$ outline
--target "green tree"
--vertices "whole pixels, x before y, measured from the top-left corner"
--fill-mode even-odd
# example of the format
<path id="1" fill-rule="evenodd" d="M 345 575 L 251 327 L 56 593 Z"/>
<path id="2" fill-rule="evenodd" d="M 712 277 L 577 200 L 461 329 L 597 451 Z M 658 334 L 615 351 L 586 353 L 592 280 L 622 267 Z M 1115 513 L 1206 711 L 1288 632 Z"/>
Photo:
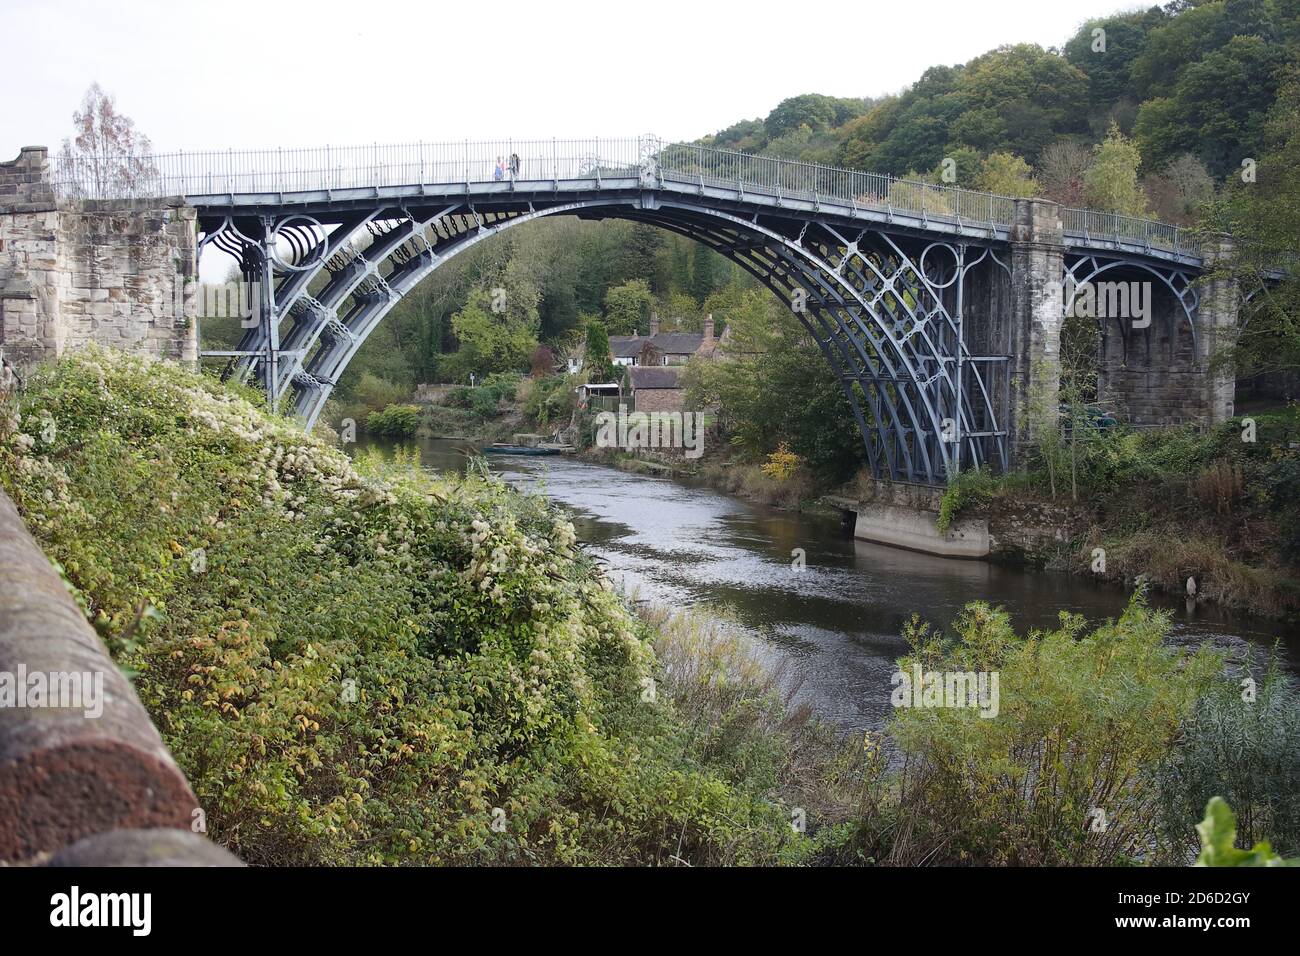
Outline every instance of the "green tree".
<path id="1" fill-rule="evenodd" d="M 1039 184 L 1035 178 L 1033 170 L 1023 158 L 1007 152 L 994 152 L 983 160 L 976 182 L 976 188 L 1006 196 L 1017 197 L 1033 197 L 1039 195 L 1041 191 Z"/>
<path id="2" fill-rule="evenodd" d="M 1234 245 L 1232 258 L 1217 270 L 1238 279 L 1245 289 L 1256 293 L 1250 303 L 1250 321 L 1243 324 L 1234 339 L 1216 341 L 1213 365 L 1234 372 L 1238 377 L 1276 372 L 1289 373 L 1300 369 L 1300 276 L 1292 263 L 1280 283 L 1272 281 L 1271 273 L 1287 261 L 1286 251 L 1300 249 L 1300 169 L 1295 160 L 1300 154 L 1300 78 L 1285 86 L 1270 115 L 1264 147 L 1253 183 L 1234 176 L 1231 191 L 1207 207 L 1205 225 L 1209 230 L 1250 238 Z"/>
<path id="3" fill-rule="evenodd" d="M 1131 74 L 1134 61 L 1143 53 L 1150 32 L 1165 22 L 1169 15 L 1156 6 L 1144 11 L 1118 14 L 1086 21 L 1064 46 L 1063 53 L 1069 62 L 1088 76 L 1088 97 L 1090 108 L 1094 113 L 1108 109 L 1110 105 L 1131 93 L 1133 80 Z M 1104 31 L 1100 36 L 1095 30 Z"/>
<path id="4" fill-rule="evenodd" d="M 609 289 L 605 296 L 605 327 L 614 334 L 648 334 L 650 313 L 654 306 L 654 298 L 646 281 L 638 278 L 629 280 Z"/>
<path id="5" fill-rule="evenodd" d="M 460 344 L 453 366 L 461 376 L 471 372 L 481 375 L 527 368 L 530 355 L 537 346 L 537 339 L 528 325 L 504 312 L 493 312 L 493 296 L 485 291 L 476 289 L 464 307 L 453 315 L 452 324 L 456 337 Z"/>
<path id="6" fill-rule="evenodd" d="M 720 361 L 690 360 L 683 377 L 692 407 L 718 407 L 721 421 L 733 435 L 733 442 L 756 461 L 777 449 L 782 443 L 806 461 L 813 473 L 827 481 L 845 480 L 865 463 L 865 451 L 846 396 L 821 352 L 795 314 L 765 291 L 748 290 L 709 301 L 726 322 L 731 335 Z"/>
<path id="7" fill-rule="evenodd" d="M 691 295 L 697 301 L 704 301 L 715 290 L 715 261 L 718 255 L 702 243 L 696 243 L 693 253 Z"/>
<path id="8" fill-rule="evenodd" d="M 587 324 L 584 368 L 588 374 L 588 382 L 608 382 L 614 377 L 614 371 L 607 329 L 599 320 L 592 320 Z"/>
<path id="9" fill-rule="evenodd" d="M 785 99 L 771 111 L 764 121 L 765 131 L 771 140 L 788 134 L 804 126 L 815 132 L 842 125 L 864 113 L 867 107 L 866 100 L 837 98 L 819 94 L 805 94 Z"/>
<path id="10" fill-rule="evenodd" d="M 955 148 L 950 147 L 941 162 L 926 179 L 933 182 L 970 189 L 975 187 L 979 176 L 982 159 L 978 150 L 969 146 L 959 146 Z"/>
<path id="11" fill-rule="evenodd" d="M 1084 174 L 1084 197 L 1089 208 L 1131 216 L 1142 217 L 1147 215 L 1146 199 L 1138 180 L 1138 171 L 1141 164 L 1141 156 L 1135 144 L 1121 133 L 1116 125 L 1112 125 L 1104 141 L 1095 147 L 1093 162 Z"/>
<path id="12" fill-rule="evenodd" d="M 1221 175 L 1237 167 L 1243 158 L 1253 155 L 1264 137 L 1267 112 L 1279 87 L 1280 70 L 1288 59 L 1285 49 L 1258 36 L 1235 36 L 1220 48 L 1184 69 L 1171 97 L 1155 99 L 1144 104 L 1139 111 L 1134 131 L 1145 159 L 1154 166 L 1163 166 L 1181 151 L 1191 151 L 1205 162 L 1213 173 Z"/>

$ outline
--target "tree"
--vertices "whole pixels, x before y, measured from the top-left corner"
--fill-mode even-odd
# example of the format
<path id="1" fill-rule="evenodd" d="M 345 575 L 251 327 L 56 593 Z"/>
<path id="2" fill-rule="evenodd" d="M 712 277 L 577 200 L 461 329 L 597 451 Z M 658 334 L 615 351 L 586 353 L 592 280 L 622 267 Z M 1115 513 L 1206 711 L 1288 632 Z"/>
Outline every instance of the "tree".
<path id="1" fill-rule="evenodd" d="M 1144 157 L 1154 166 L 1164 165 L 1180 151 L 1190 151 L 1203 160 L 1214 174 L 1222 175 L 1237 167 L 1242 159 L 1253 155 L 1264 134 L 1267 111 L 1278 90 L 1280 70 L 1287 61 L 1286 50 L 1258 36 L 1235 36 L 1222 47 L 1184 69 L 1171 97 L 1152 100 L 1140 108 L 1134 130 Z"/>
<path id="2" fill-rule="evenodd" d="M 605 296 L 605 327 L 615 334 L 648 334 L 650 313 L 654 305 L 654 298 L 645 279 L 631 279 L 609 289 Z"/>
<path id="3" fill-rule="evenodd" d="M 1286 252 L 1300 248 L 1300 169 L 1294 159 L 1300 152 L 1300 78 L 1284 87 L 1270 115 L 1267 138 L 1258 165 L 1256 182 L 1243 182 L 1237 178 L 1230 193 L 1206 205 L 1205 226 L 1210 231 L 1250 237 L 1250 242 L 1237 242 L 1232 260 L 1215 271 L 1239 279 L 1244 290 L 1256 293 L 1249 303 L 1249 322 L 1243 322 L 1234 341 L 1215 342 L 1212 369 L 1226 368 L 1240 377 L 1271 373 L 1300 371 L 1300 272 Z M 1282 281 L 1274 284 L 1268 275 L 1280 265 L 1289 266 Z"/>
<path id="4" fill-rule="evenodd" d="M 1091 109 L 1095 112 L 1106 109 L 1113 103 L 1125 96 L 1132 88 L 1131 72 L 1133 63 L 1143 52 L 1150 32 L 1167 20 L 1169 15 L 1159 8 L 1153 7 L 1145 11 L 1118 14 L 1085 22 L 1063 48 L 1066 59 L 1088 76 L 1088 96 Z"/>
<path id="5" fill-rule="evenodd" d="M 1153 205 L 1153 214 L 1162 221 L 1180 224 L 1190 224 L 1198 208 L 1214 196 L 1214 183 L 1203 163 L 1189 153 L 1184 153 L 1166 167 L 1161 173 L 1146 177 L 1143 182 L 1144 189 Z"/>
<path id="6" fill-rule="evenodd" d="M 73 113 L 74 137 L 63 141 L 57 164 L 57 175 L 70 194 L 102 198 L 121 198 L 133 195 L 147 188 L 159 186 L 157 170 L 152 159 L 152 146 L 148 137 L 136 131 L 133 120 L 117 110 L 115 99 L 93 82 L 83 97 L 80 109 Z"/>
<path id="7" fill-rule="evenodd" d="M 1085 74 L 1056 53 L 1032 44 L 1017 44 L 998 48 L 968 62 L 959 77 L 958 90 L 972 108 L 994 111 L 1004 124 L 1005 134 L 1000 140 L 989 142 L 984 148 L 996 150 L 1013 150 L 1033 161 L 1047 144 L 1065 132 L 1081 132 L 1085 129 L 1088 81 Z"/>
<path id="8" fill-rule="evenodd" d="M 613 379 L 615 371 L 612 360 L 607 330 L 599 320 L 591 320 L 587 326 L 584 367 L 588 374 L 588 381 L 595 383 L 607 382 Z"/>
<path id="9" fill-rule="evenodd" d="M 511 318 L 508 312 L 493 312 L 492 307 L 493 297 L 485 290 L 475 290 L 464 307 L 452 316 L 452 323 L 460 348 L 447 364 L 456 371 L 458 378 L 471 372 L 481 375 L 497 372 L 520 370 L 528 366 L 530 354 L 537 348 L 537 341 L 531 329 L 521 321 Z"/>
<path id="10" fill-rule="evenodd" d="M 1134 91 L 1142 98 L 1165 95 L 1174 87 L 1184 67 L 1200 61 L 1206 54 L 1228 42 L 1234 31 L 1225 14 L 1225 4 L 1219 0 L 1183 8 L 1150 30 L 1141 51 L 1131 64 L 1129 75 Z"/>
<path id="11" fill-rule="evenodd" d="M 1078 207 L 1084 204 L 1084 180 L 1085 174 L 1092 161 L 1092 151 L 1085 145 L 1076 140 L 1062 139 L 1046 147 L 1041 155 L 1038 167 L 1038 177 L 1046 197 L 1067 207 Z"/>
<path id="12" fill-rule="evenodd" d="M 969 146 L 959 146 L 955 148 L 949 148 L 940 164 L 933 170 L 927 179 L 932 182 L 966 188 L 975 188 L 979 176 L 982 159 L 978 150 Z"/>
<path id="13" fill-rule="evenodd" d="M 692 332 L 699 331 L 702 326 L 702 311 L 698 302 L 691 295 L 681 292 L 674 292 L 669 295 L 665 304 L 666 318 L 672 320 L 680 330 Z"/>
<path id="14" fill-rule="evenodd" d="M 726 322 L 731 335 L 720 358 L 713 361 L 691 358 L 682 377 L 691 407 L 718 407 L 721 419 L 733 435 L 732 441 L 757 461 L 777 449 L 782 443 L 807 462 L 813 473 L 832 481 L 848 479 L 865 461 L 865 452 L 852 412 L 841 387 L 817 345 L 794 313 L 763 290 L 749 290 L 726 296 Z M 710 300 L 721 306 L 722 298 Z"/>
<path id="15" fill-rule="evenodd" d="M 1084 174 L 1084 197 L 1089 208 L 1136 217 L 1146 217 L 1148 213 L 1145 196 L 1138 182 L 1138 170 L 1141 164 L 1141 155 L 1132 141 L 1121 133 L 1113 124 L 1105 140 L 1094 148 L 1093 162 Z"/>
<path id="16" fill-rule="evenodd" d="M 540 345 L 530 355 L 529 362 L 531 376 L 536 379 L 541 379 L 551 374 L 554 369 L 556 359 L 555 354 L 550 348 L 544 345 Z"/>
<path id="17" fill-rule="evenodd" d="M 702 243 L 697 243 L 693 251 L 691 296 L 697 301 L 704 301 L 715 290 L 715 262 L 716 254 Z"/>
<path id="18" fill-rule="evenodd" d="M 846 98 L 842 99 L 819 94 L 805 94 L 785 99 L 770 112 L 763 123 L 769 140 L 779 138 L 805 126 L 812 132 L 840 126 L 864 113 L 867 108 L 867 101 L 860 99 Z"/>
<path id="19" fill-rule="evenodd" d="M 1018 197 L 1033 197 L 1039 195 L 1041 191 L 1039 183 L 1035 180 L 1033 170 L 1023 158 L 1008 152 L 994 152 L 983 160 L 976 184 L 978 189 L 1005 196 Z"/>

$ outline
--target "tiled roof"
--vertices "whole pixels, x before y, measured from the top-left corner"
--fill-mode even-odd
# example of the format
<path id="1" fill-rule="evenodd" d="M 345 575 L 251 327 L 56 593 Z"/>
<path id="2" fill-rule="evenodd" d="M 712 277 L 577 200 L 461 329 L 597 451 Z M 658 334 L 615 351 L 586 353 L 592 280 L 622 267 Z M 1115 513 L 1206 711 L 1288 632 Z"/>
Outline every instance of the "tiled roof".
<path id="1" fill-rule="evenodd" d="M 679 387 L 678 382 L 679 367 L 665 366 L 629 366 L 627 370 L 633 390 L 642 389 L 671 389 Z"/>
<path id="2" fill-rule="evenodd" d="M 609 336 L 612 358 L 631 358 L 639 356 L 648 343 L 663 355 L 687 355 L 696 353 L 703 341 L 703 335 L 699 333 L 662 332 L 652 336 Z"/>

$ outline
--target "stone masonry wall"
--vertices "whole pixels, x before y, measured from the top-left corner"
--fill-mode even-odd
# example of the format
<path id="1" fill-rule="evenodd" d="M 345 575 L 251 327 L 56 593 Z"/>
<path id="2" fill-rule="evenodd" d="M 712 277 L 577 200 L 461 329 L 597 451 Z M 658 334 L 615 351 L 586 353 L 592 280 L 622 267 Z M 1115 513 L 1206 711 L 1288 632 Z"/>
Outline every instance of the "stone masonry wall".
<path id="1" fill-rule="evenodd" d="M 1115 408 L 1122 420 L 1138 425 L 1164 426 L 1195 422 L 1212 425 L 1227 421 L 1235 412 L 1235 376 L 1230 368 L 1219 367 L 1212 359 L 1217 351 L 1232 341 L 1238 323 L 1238 290 L 1235 280 L 1211 271 L 1199 285 L 1195 337 L 1180 304 L 1157 282 L 1150 282 L 1154 293 L 1151 326 L 1142 330 L 1127 330 L 1117 321 L 1107 321 L 1100 354 L 1098 392 L 1101 404 Z M 1201 246 L 1208 270 L 1214 270 L 1219 261 L 1232 255 L 1231 242 L 1222 237 L 1210 240 Z"/>
<path id="2" fill-rule="evenodd" d="M 35 364 L 91 342 L 188 362 L 197 361 L 194 289 L 197 280 L 195 210 L 179 200 L 119 201 L 57 201 L 50 177 L 47 151 L 41 147 L 26 147 L 14 161 L 0 163 L 0 349 L 6 362 L 24 374 Z"/>
<path id="3" fill-rule="evenodd" d="M 640 412 L 652 412 L 681 411 L 685 409 L 685 391 L 681 389 L 662 389 L 642 388 L 635 392 L 634 410 Z"/>
<path id="4" fill-rule="evenodd" d="M 1122 332 L 1110 321 L 1102 341 L 1098 374 L 1098 399 L 1103 406 L 1116 412 L 1121 420 L 1140 426 L 1164 426 L 1206 420 L 1206 375 L 1198 360 L 1186 321 L 1168 309 L 1154 316 L 1149 330 L 1129 333 L 1127 346 Z"/>
<path id="5" fill-rule="evenodd" d="M 1056 203 L 1037 199 L 1016 199 L 1014 208 L 1011 238 L 1010 401 L 1008 427 L 1012 462 L 1017 464 L 1025 457 L 1035 438 L 1032 412 L 1035 405 L 1045 403 L 1050 408 L 1058 391 L 1060 368 L 1060 332 L 1063 319 L 1059 289 L 1063 270 L 1064 239 L 1060 208 Z"/>

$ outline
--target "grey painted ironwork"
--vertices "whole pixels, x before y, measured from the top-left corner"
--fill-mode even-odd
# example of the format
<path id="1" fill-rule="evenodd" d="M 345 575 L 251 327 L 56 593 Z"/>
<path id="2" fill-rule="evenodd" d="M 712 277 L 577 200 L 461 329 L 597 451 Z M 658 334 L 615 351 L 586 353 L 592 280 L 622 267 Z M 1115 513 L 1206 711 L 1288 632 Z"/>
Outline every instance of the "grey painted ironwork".
<path id="1" fill-rule="evenodd" d="M 552 214 L 648 222 L 700 241 L 733 260 L 788 302 L 838 378 L 863 440 L 874 475 L 937 484 L 965 466 L 1008 467 L 1009 332 L 987 314 L 972 322 L 971 282 L 1008 285 L 1013 198 L 640 137 L 614 140 L 427 144 L 158 156 L 136 186 L 142 192 L 181 195 L 198 209 L 202 244 L 234 257 L 246 280 L 259 283 L 259 319 L 234 350 L 206 353 L 231 359 L 230 373 L 259 381 L 277 407 L 285 400 L 310 428 L 350 360 L 396 302 L 435 269 L 462 251 L 508 228 Z M 1173 226 L 1064 210 L 1070 273 L 1095 275 L 1118 263 L 1139 264 L 1169 284 L 1194 323 L 1195 305 L 1187 290 L 1202 261 L 1198 250 Z M 61 191 L 86 194 L 76 169 L 62 169 Z"/>

